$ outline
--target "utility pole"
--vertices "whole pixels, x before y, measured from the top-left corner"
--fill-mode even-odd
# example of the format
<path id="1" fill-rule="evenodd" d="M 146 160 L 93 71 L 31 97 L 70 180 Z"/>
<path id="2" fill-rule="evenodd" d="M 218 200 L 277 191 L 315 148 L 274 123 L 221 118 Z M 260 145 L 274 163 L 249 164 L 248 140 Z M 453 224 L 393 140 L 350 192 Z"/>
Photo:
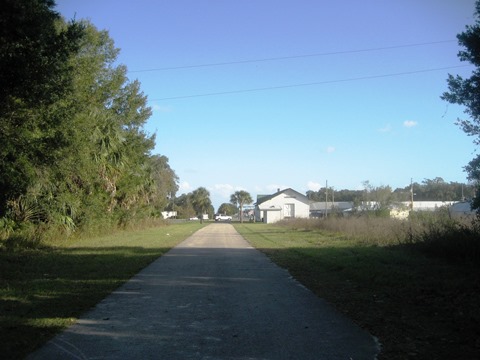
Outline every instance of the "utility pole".
<path id="1" fill-rule="evenodd" d="M 411 178 L 411 187 L 410 191 L 411 195 L 411 201 L 410 206 L 412 212 L 413 210 L 414 205 L 413 198 L 414 194 L 413 189 L 413 178 Z"/>
<path id="2" fill-rule="evenodd" d="M 326 180 L 325 195 L 325 218 L 327 218 L 328 212 L 328 204 L 327 206 L 328 198 L 328 180 Z"/>

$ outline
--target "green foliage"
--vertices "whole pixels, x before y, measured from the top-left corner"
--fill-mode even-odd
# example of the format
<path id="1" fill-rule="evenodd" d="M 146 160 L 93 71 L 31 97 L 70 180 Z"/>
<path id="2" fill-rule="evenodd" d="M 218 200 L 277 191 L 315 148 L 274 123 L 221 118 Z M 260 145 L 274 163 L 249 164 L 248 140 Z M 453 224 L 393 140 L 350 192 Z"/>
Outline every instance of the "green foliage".
<path id="1" fill-rule="evenodd" d="M 414 182 L 414 183 L 403 188 L 397 188 L 394 192 L 396 198 L 400 201 L 409 201 L 411 196 L 411 190 L 413 187 L 414 197 L 415 201 L 460 201 L 466 199 L 470 199 L 474 197 L 475 189 L 474 185 L 455 182 L 446 182 L 442 177 L 437 177 L 433 179 L 425 179 L 420 183 Z"/>
<path id="2" fill-rule="evenodd" d="M 363 190 L 350 190 L 346 189 L 338 190 L 329 189 L 330 198 L 332 198 L 331 194 L 334 190 L 333 196 L 335 201 L 341 202 L 345 201 L 359 203 L 362 196 Z M 306 192 L 306 196 L 312 201 L 321 202 L 325 201 L 325 188 L 322 188 L 317 191 L 309 190 Z"/>
<path id="3" fill-rule="evenodd" d="M 145 189 L 145 196 L 149 195 L 147 202 L 149 203 L 159 212 L 163 211 L 164 209 L 174 211 L 172 207 L 174 203 L 173 200 L 178 189 L 178 177 L 168 164 L 168 159 L 166 156 L 154 155 L 150 159 L 150 180 L 148 183 L 148 188 Z"/>
<path id="4" fill-rule="evenodd" d="M 238 212 L 238 208 L 234 204 L 228 203 L 222 203 L 219 207 L 217 212 L 218 214 L 229 215 L 231 216 L 236 214 Z"/>
<path id="5" fill-rule="evenodd" d="M 151 216 L 158 216 L 167 205 L 167 197 L 172 197 L 178 189 L 178 178 L 168 164 L 168 158 L 149 153 L 154 147 L 155 136 L 147 134 L 142 128 L 152 113 L 138 81 L 128 81 L 125 66 L 115 64 L 119 51 L 106 31 L 100 31 L 87 21 L 66 23 L 52 10 L 53 2 L 45 0 L 8 1 L 5 13 L 0 14 L 1 30 L 0 65 L 13 66 L 14 79 L 7 71 L 0 74 L 0 82 L 4 80 L 7 85 L 0 90 L 0 108 L 0 189 L 0 216 L 13 220 L 17 226 L 14 230 L 2 231 L 3 237 L 22 238 L 33 236 L 37 242 L 46 236 L 69 236 L 76 232 L 122 227 Z M 23 224 L 36 230 L 14 234 Z M 16 50 L 31 48 L 35 53 Z M 18 63 L 9 63 L 13 57 Z"/>
<path id="6" fill-rule="evenodd" d="M 0 240 L 5 240 L 13 233 L 16 228 L 17 225 L 15 221 L 11 219 L 6 217 L 2 217 L 1 219 L 0 217 Z"/>
<path id="7" fill-rule="evenodd" d="M 240 209 L 240 221 L 243 222 L 243 206 L 247 204 L 249 204 L 253 202 L 251 195 L 247 192 L 243 190 L 240 190 L 231 195 L 230 202 L 235 205 Z"/>
<path id="8" fill-rule="evenodd" d="M 305 219 L 301 226 L 291 227 L 297 221 L 280 224 L 267 224 L 259 223 L 235 224 L 235 228 L 254 246 L 268 255 L 274 262 L 287 269 L 293 277 L 326 301 L 378 338 L 383 348 L 378 358 L 400 360 L 413 358 L 424 359 L 478 359 L 478 326 L 480 319 L 478 305 L 480 298 L 479 267 L 473 267 L 463 262 L 451 262 L 425 256 L 415 248 L 393 243 L 380 246 L 365 242 L 361 239 L 346 237 L 344 233 L 338 233 L 316 228 L 305 228 L 309 220 Z M 353 226 L 357 219 L 351 223 L 343 222 L 344 226 Z M 374 219 L 382 224 L 385 219 Z"/>
<path id="9" fill-rule="evenodd" d="M 207 214 L 213 211 L 209 192 L 206 188 L 200 187 L 192 192 L 191 199 L 191 203 L 197 215 L 200 219 L 202 223 L 203 220 L 203 214 Z"/>
<path id="10" fill-rule="evenodd" d="M 410 221 L 413 225 L 411 246 L 430 256 L 438 257 L 455 262 L 464 262 L 479 266 L 480 262 L 480 219 L 476 218 L 468 221 L 452 219 L 449 215 L 447 209 L 441 209 L 433 213 L 414 213 L 410 215 Z"/>
<path id="11" fill-rule="evenodd" d="M 380 246 L 405 246 L 423 254 L 440 258 L 453 262 L 467 262 L 473 264 L 480 265 L 480 219 L 478 218 L 468 220 L 451 218 L 447 207 L 442 207 L 433 212 L 427 211 L 411 212 L 407 220 L 394 219 L 375 212 L 348 217 L 332 217 L 325 219 L 295 219 L 279 222 L 278 225 L 298 230 L 316 231 L 320 230 L 338 234 L 347 240 L 356 242 L 363 245 Z"/>
<path id="12" fill-rule="evenodd" d="M 31 249 L 17 247 L 15 251 L 0 251 L 0 318 L 0 336 L 2 340 L 2 359 L 23 359 L 33 350 L 47 341 L 54 335 L 73 323 L 78 316 L 89 309 L 151 262 L 179 243 L 201 227 L 198 221 L 180 224 L 157 227 L 134 232 L 118 231 L 107 236 L 75 239 L 67 245 L 56 244 L 54 248 L 46 247 Z"/>
<path id="13" fill-rule="evenodd" d="M 22 1 L 4 0 L 0 14 L 0 80 L 0 145 L 0 175 L 0 216 L 7 212 L 7 202 L 25 194 L 28 188 L 35 183 L 37 168 L 45 166 L 53 166 L 60 155 L 61 151 L 68 143 L 65 132 L 71 110 L 62 100 L 71 93 L 73 77 L 68 59 L 78 51 L 79 42 L 83 35 L 83 26 L 74 22 L 67 24 L 63 23 L 58 14 L 53 11 L 53 1 L 45 0 L 28 0 Z"/>
<path id="14" fill-rule="evenodd" d="M 421 183 L 413 182 L 414 198 L 417 201 L 458 201 L 473 198 L 475 193 L 475 186 L 471 184 L 467 184 L 455 182 L 446 182 L 440 176 L 433 179 L 424 179 Z M 345 201 L 352 202 L 357 206 L 363 201 L 377 201 L 386 205 L 398 202 L 410 201 L 411 197 L 411 185 L 393 190 L 388 186 L 382 186 L 374 187 L 368 182 L 363 185 L 369 185 L 363 190 L 337 190 L 329 189 L 329 201 L 334 200 L 340 202 Z M 307 191 L 306 195 L 310 200 L 322 202 L 325 201 L 325 187 L 317 191 Z"/>
<path id="15" fill-rule="evenodd" d="M 187 219 L 191 217 L 196 216 L 195 209 L 193 208 L 192 201 L 192 193 L 187 193 L 189 194 L 183 194 L 177 198 L 174 199 L 174 206 L 170 209 L 168 210 L 173 210 L 177 211 L 177 217 Z"/>
<path id="16" fill-rule="evenodd" d="M 458 119 L 457 123 L 467 135 L 474 137 L 474 144 L 480 145 L 480 101 L 478 100 L 480 95 L 480 48 L 478 44 L 480 43 L 480 1 L 477 0 L 475 7 L 475 24 L 466 26 L 466 30 L 456 36 L 460 45 L 464 49 L 457 54 L 461 61 L 466 61 L 475 66 L 469 79 L 458 76 L 449 75 L 448 80 L 448 91 L 442 95 L 442 99 L 454 104 L 457 104 L 465 107 L 465 114 L 469 117 L 465 119 Z M 470 179 L 476 182 L 480 182 L 480 155 L 478 155 L 465 167 Z M 473 204 L 474 208 L 480 209 L 480 192 L 477 192 L 477 196 Z"/>

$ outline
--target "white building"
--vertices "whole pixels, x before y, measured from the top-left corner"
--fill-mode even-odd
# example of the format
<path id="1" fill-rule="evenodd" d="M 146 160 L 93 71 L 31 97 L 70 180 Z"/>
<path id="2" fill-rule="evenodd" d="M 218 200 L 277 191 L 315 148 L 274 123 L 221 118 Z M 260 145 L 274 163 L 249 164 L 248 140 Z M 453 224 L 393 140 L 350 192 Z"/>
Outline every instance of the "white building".
<path id="1" fill-rule="evenodd" d="M 273 223 L 283 219 L 298 218 L 308 218 L 310 210 L 310 200 L 304 195 L 290 188 L 288 188 L 271 195 L 258 195 L 256 204 L 255 205 L 255 217 L 256 221 L 268 223 Z"/>
<path id="2" fill-rule="evenodd" d="M 460 218 L 474 218 L 476 215 L 476 211 L 472 209 L 472 205 L 470 201 L 465 201 L 461 202 L 458 202 L 454 204 L 453 203 L 449 209 L 450 216 Z"/>
<path id="3" fill-rule="evenodd" d="M 177 211 L 162 211 L 161 214 L 163 218 L 163 219 L 176 218 L 177 215 Z"/>

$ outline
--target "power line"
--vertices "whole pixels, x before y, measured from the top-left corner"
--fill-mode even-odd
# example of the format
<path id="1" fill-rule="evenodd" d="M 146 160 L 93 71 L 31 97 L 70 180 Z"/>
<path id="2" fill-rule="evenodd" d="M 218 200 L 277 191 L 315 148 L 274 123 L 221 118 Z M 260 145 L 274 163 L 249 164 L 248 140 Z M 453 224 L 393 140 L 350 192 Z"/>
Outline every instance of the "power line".
<path id="1" fill-rule="evenodd" d="M 128 73 L 135 73 L 161 71 L 196 68 L 221 66 L 241 64 L 262 62 L 286 60 L 291 59 L 326 56 L 358 53 L 367 52 L 379 51 L 403 48 L 414 47 L 447 43 L 455 42 L 457 40 L 445 40 L 441 41 L 429 42 L 401 45 L 363 49 L 329 52 L 308 54 L 279 57 L 274 57 L 258 59 L 223 62 L 189 65 L 179 66 L 163 67 L 148 69 L 132 70 Z"/>
<path id="2" fill-rule="evenodd" d="M 321 81 L 308 83 L 294 84 L 257 88 L 236 90 L 217 92 L 198 94 L 187 95 L 168 97 L 153 99 L 149 99 L 149 101 L 159 101 L 183 99 L 191 98 L 204 97 L 223 95 L 235 94 L 253 92 L 265 91 L 281 89 L 300 87 L 338 83 L 374 79 L 407 75 L 409 75 L 439 71 L 467 67 L 471 65 L 460 65 L 456 66 L 452 66 L 439 68 L 426 69 L 395 73 L 376 75 L 342 79 Z"/>

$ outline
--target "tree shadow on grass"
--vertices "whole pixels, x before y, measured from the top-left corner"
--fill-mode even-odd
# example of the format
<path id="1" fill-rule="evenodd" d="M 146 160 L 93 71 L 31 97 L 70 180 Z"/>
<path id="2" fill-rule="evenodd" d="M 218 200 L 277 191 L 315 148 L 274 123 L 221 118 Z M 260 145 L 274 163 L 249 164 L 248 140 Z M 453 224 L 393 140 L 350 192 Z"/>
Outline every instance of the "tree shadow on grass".
<path id="1" fill-rule="evenodd" d="M 169 250 L 168 248 L 117 247 L 105 248 L 80 248 L 30 250 L 10 252 L 0 252 L 0 337 L 2 344 L 2 358 L 22 358 L 64 328 L 72 323 L 73 319 L 96 304 L 130 278 L 157 258 Z"/>
<path id="2" fill-rule="evenodd" d="M 480 333 L 480 312 L 477 307 L 480 300 L 480 271 L 477 267 L 426 257 L 411 247 L 399 246 L 386 247 L 370 246 L 348 247 L 293 247 L 282 249 L 259 249 L 270 257 L 277 264 L 289 270 L 292 276 L 320 297 L 325 299 L 368 331 L 379 338 L 383 345 L 383 350 L 379 359 L 404 359 L 408 358 L 423 359 L 472 359 L 480 357 L 480 348 L 478 340 Z"/>
<path id="3" fill-rule="evenodd" d="M 260 249 L 307 287 L 380 339 L 384 346 L 381 358 L 387 359 L 424 358 L 477 358 L 479 354 L 478 340 L 480 318 L 478 308 L 480 289 L 478 270 L 446 263 L 437 259 L 429 259 L 401 246 L 383 247 L 312 247 Z M 8 253 L 0 253 L 0 303 L 2 348 L 4 358 L 22 358 L 74 321 L 71 321 L 96 304 L 169 249 L 165 248 L 112 247 L 108 248 L 76 248 L 57 250 L 53 249 Z"/>

